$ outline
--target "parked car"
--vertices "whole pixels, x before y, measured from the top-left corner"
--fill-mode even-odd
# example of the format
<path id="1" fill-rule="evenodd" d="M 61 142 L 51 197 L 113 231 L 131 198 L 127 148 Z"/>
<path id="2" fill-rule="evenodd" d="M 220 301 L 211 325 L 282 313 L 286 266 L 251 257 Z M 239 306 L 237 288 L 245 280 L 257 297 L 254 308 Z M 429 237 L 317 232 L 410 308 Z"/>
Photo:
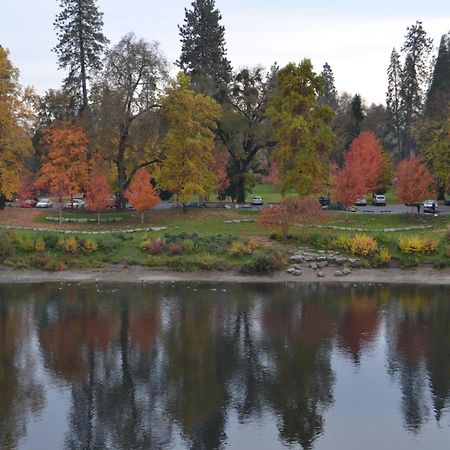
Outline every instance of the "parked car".
<path id="1" fill-rule="evenodd" d="M 33 199 L 23 199 L 25 200 L 20 200 L 19 205 L 22 208 L 33 208 L 36 206 L 37 202 L 37 200 Z"/>
<path id="2" fill-rule="evenodd" d="M 38 200 L 35 207 L 38 208 L 49 208 L 53 207 L 53 203 L 50 199 L 46 198 Z"/>
<path id="3" fill-rule="evenodd" d="M 71 208 L 69 209 L 76 208 L 84 208 L 85 206 L 85 202 L 81 199 L 75 199 L 75 197 L 72 201 L 64 205 L 64 208 Z"/>
<path id="4" fill-rule="evenodd" d="M 379 194 L 374 196 L 372 201 L 372 205 L 377 206 L 386 206 L 386 196 L 384 195 Z"/>
<path id="5" fill-rule="evenodd" d="M 436 201 L 434 200 L 427 200 L 423 202 L 424 212 L 425 213 L 437 213 L 438 211 L 438 206 Z"/>
<path id="6" fill-rule="evenodd" d="M 362 196 L 362 197 L 357 198 L 355 202 L 355 206 L 367 206 L 367 200 L 366 196 Z"/>
<path id="7" fill-rule="evenodd" d="M 445 202 L 446 207 L 447 206 L 450 206 L 450 199 L 447 199 Z"/>
<path id="8" fill-rule="evenodd" d="M 254 196 L 252 199 L 252 205 L 257 206 L 262 206 L 263 204 L 263 200 L 261 196 Z"/>
<path id="9" fill-rule="evenodd" d="M 331 202 L 331 200 L 329 196 L 327 195 L 322 195 L 324 196 L 320 196 L 319 201 L 320 205 L 323 207 L 329 206 Z"/>

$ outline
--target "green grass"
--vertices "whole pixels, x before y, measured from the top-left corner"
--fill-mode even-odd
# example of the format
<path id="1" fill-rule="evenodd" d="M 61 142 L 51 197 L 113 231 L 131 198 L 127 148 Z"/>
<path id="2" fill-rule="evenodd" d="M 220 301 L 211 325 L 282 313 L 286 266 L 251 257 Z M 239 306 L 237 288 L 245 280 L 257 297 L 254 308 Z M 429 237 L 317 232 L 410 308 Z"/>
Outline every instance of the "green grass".
<path id="1" fill-rule="evenodd" d="M 253 196 L 262 196 L 264 203 L 278 203 L 282 201 L 283 197 L 279 191 L 273 186 L 268 184 L 257 184 L 252 190 L 251 194 L 247 194 L 247 201 L 251 201 Z M 296 193 L 293 189 L 287 192 L 286 196 L 296 196 Z"/>

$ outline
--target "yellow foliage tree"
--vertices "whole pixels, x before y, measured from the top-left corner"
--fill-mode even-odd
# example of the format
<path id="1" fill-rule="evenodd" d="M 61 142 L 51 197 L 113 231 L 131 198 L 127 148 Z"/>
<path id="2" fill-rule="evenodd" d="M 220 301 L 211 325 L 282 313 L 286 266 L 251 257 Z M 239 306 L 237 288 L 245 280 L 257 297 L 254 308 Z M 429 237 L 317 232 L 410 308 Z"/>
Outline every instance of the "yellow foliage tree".
<path id="1" fill-rule="evenodd" d="M 163 147 L 166 157 L 162 164 L 158 180 L 162 187 L 178 194 L 179 201 L 184 204 L 195 196 L 205 196 L 215 188 L 217 180 L 214 171 L 214 161 L 213 152 L 215 147 L 213 130 L 221 114 L 221 108 L 214 100 L 201 94 L 197 94 L 189 88 L 189 78 L 185 75 L 180 73 L 176 83 L 167 90 L 167 96 L 163 103 L 165 113 L 169 123 L 169 129 L 162 142 Z"/>
<path id="2" fill-rule="evenodd" d="M 19 71 L 11 64 L 9 57 L 9 52 L 0 46 L 0 209 L 4 206 L 5 200 L 12 197 L 19 189 L 21 184 L 21 180 L 26 171 L 25 161 L 29 154 L 31 149 L 31 142 L 27 129 L 22 99 L 22 90 L 18 82 Z"/>

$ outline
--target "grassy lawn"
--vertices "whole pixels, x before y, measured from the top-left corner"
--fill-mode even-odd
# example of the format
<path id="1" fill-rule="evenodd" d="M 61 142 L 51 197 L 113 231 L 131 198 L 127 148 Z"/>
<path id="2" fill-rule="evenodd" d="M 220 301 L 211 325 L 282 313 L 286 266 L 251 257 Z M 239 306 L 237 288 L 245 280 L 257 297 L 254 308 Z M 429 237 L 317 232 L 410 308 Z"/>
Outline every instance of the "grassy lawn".
<path id="1" fill-rule="evenodd" d="M 262 196 L 264 203 L 277 203 L 282 202 L 283 198 L 281 194 L 274 186 L 267 184 L 257 184 L 252 190 L 251 194 L 247 194 L 247 201 L 251 201 L 253 196 Z M 296 196 L 296 192 L 292 190 L 285 195 L 288 196 Z"/>

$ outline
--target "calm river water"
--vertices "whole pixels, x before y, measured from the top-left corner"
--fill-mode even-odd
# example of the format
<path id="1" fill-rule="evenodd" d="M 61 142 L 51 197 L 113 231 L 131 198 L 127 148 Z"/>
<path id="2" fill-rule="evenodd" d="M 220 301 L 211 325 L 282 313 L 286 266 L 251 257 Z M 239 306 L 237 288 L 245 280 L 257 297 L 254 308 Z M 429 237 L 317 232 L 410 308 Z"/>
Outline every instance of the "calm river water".
<path id="1" fill-rule="evenodd" d="M 171 283 L 140 285 L 68 284 L 0 285 L 0 449 L 34 450 L 87 449 L 208 449 L 270 450 L 279 449 L 352 450 L 448 450 L 450 441 L 450 289 L 442 287 L 324 286 L 235 284 Z"/>

